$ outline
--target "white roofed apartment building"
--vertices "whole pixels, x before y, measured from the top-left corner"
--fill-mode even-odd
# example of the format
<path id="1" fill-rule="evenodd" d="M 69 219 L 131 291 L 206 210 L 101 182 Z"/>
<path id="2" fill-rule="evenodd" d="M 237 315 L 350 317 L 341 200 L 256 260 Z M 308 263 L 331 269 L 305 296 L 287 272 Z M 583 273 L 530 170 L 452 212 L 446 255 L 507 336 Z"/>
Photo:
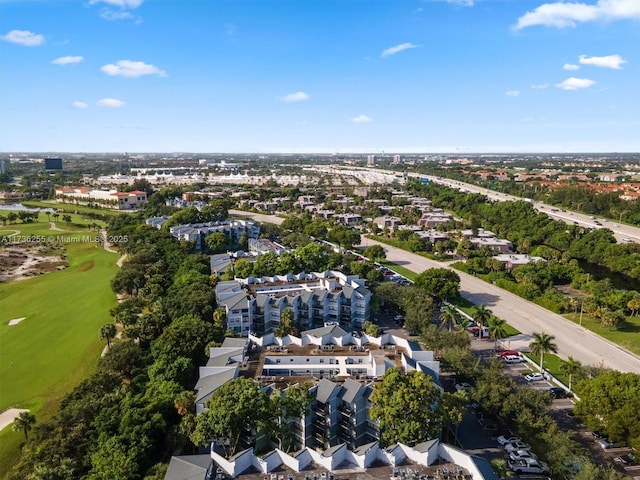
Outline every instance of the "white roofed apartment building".
<path id="1" fill-rule="evenodd" d="M 216 299 L 219 306 L 226 309 L 228 328 L 246 337 L 250 332 L 260 335 L 271 333 L 279 327 L 281 312 L 287 308 L 293 310 L 294 322 L 302 328 L 321 327 L 328 323 L 335 323 L 359 329 L 364 322 L 370 319 L 370 304 L 372 293 L 365 287 L 366 281 L 355 275 L 347 275 L 337 271 L 290 274 L 281 276 L 239 279 L 219 283 L 216 288 Z"/>

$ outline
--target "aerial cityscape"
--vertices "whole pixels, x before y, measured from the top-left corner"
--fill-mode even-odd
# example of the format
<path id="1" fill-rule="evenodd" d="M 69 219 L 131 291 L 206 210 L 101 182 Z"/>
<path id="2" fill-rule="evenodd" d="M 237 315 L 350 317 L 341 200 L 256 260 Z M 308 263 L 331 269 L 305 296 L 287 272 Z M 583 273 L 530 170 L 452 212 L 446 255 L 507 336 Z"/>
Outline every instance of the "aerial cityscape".
<path id="1" fill-rule="evenodd" d="M 90 0 L 6 0 L 1 2 L 0 65 L 3 85 L 0 146 L 0 480 L 503 480 L 640 480 L 640 116 L 639 78 L 640 0 L 586 0 L 578 2 L 531 0 L 260 0 L 214 1 Z"/>

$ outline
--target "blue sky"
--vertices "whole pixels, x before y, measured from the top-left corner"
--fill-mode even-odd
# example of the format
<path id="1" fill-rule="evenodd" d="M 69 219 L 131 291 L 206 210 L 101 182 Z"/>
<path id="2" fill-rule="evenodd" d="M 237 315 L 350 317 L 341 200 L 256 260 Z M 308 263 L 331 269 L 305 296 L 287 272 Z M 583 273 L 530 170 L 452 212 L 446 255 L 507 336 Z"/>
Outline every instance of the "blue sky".
<path id="1" fill-rule="evenodd" d="M 536 0 L 243 0 L 0 0 L 0 151 L 121 152 L 533 152 L 640 152 L 640 0 L 575 0 L 570 3 Z"/>

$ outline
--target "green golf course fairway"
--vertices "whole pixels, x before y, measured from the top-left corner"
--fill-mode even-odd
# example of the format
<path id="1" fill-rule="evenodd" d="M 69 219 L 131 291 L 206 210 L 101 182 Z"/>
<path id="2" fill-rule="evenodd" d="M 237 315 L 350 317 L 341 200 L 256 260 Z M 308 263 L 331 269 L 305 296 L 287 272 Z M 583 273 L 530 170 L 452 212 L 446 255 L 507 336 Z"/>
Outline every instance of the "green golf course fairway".
<path id="1" fill-rule="evenodd" d="M 0 411 L 13 407 L 30 409 L 39 422 L 53 414 L 62 396 L 93 372 L 105 342 L 99 339 L 99 330 L 102 325 L 112 321 L 109 311 L 117 302 L 109 284 L 117 271 L 118 254 L 105 251 L 101 243 L 88 242 L 65 244 L 69 268 L 10 283 L 0 283 Z M 25 440 L 22 434 L 12 432 L 8 426 L 0 434 L 0 478 L 5 473 L 11 459 L 19 454 L 19 444 Z M 34 224 L 16 224 L 22 235 L 51 233 L 70 236 L 95 235 L 79 228 L 58 224 L 65 232 L 49 232 L 47 226 L 41 222 Z M 27 317 L 16 325 L 8 326 L 9 320 Z"/>

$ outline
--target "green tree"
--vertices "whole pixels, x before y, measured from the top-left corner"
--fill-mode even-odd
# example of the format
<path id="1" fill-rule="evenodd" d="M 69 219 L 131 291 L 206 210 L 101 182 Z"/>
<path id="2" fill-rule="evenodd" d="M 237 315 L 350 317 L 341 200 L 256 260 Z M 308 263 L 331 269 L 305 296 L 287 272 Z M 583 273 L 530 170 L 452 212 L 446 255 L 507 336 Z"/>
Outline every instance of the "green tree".
<path id="1" fill-rule="evenodd" d="M 283 337 L 289 335 L 293 335 L 297 336 L 299 334 L 299 330 L 295 324 L 294 319 L 294 311 L 290 308 L 286 308 L 281 311 L 280 316 L 280 324 L 275 330 L 275 335 L 279 337 Z"/>
<path id="2" fill-rule="evenodd" d="M 514 472 L 510 468 L 506 460 L 504 459 L 495 459 L 491 461 L 491 465 L 493 469 L 496 474 L 501 480 L 503 479 L 510 478 L 514 477 Z"/>
<path id="3" fill-rule="evenodd" d="M 490 337 L 494 340 L 494 350 L 497 350 L 497 344 L 499 340 L 507 336 L 507 330 L 506 328 L 507 324 L 504 320 L 494 316 L 490 316 L 489 320 L 487 325 Z"/>
<path id="4" fill-rule="evenodd" d="M 456 309 L 451 305 L 447 305 L 442 310 L 440 314 L 440 319 L 441 325 L 447 327 L 450 332 L 456 324 L 458 315 Z"/>
<path id="5" fill-rule="evenodd" d="M 108 347 L 111 347 L 111 340 L 115 337 L 117 332 L 116 325 L 112 323 L 104 324 L 100 329 L 99 336 L 101 340 L 106 340 Z"/>
<path id="6" fill-rule="evenodd" d="M 429 376 L 420 371 L 410 371 L 405 373 L 399 368 L 392 368 L 386 372 L 381 382 L 375 384 L 371 396 L 371 405 L 369 413 L 372 420 L 376 421 L 381 431 L 381 444 L 386 445 L 402 442 L 411 446 L 437 436 L 441 425 L 442 415 L 437 405 L 440 398 L 440 391 Z"/>
<path id="7" fill-rule="evenodd" d="M 313 396 L 309 391 L 309 386 L 303 383 L 289 387 L 282 392 L 278 390 L 273 391 L 270 398 L 270 412 L 275 412 L 272 425 L 272 435 L 278 440 L 280 449 L 287 452 L 294 448 L 302 447 L 294 444 L 295 435 L 291 423 L 300 419 L 307 411 L 313 400 Z"/>
<path id="8" fill-rule="evenodd" d="M 365 321 L 363 325 L 363 331 L 369 336 L 375 337 L 379 337 L 381 334 L 381 330 L 379 326 L 373 322 L 371 321 Z"/>
<path id="9" fill-rule="evenodd" d="M 570 355 L 567 359 L 560 364 L 560 368 L 561 372 L 569 377 L 569 386 L 568 384 L 569 391 L 572 391 L 573 378 L 580 370 L 582 366 L 580 362 L 572 357 Z"/>
<path id="10" fill-rule="evenodd" d="M 70 225 L 72 221 L 72 219 L 71 215 L 66 214 L 62 216 L 63 221 L 68 225 Z"/>
<path id="11" fill-rule="evenodd" d="M 594 378 L 578 382 L 576 389 L 580 395 L 580 400 L 575 407 L 575 413 L 589 428 L 603 431 L 613 440 L 630 447 L 640 449 L 640 374 L 624 373 L 617 371 L 609 371 Z"/>
<path id="12" fill-rule="evenodd" d="M 373 261 L 377 259 L 382 259 L 386 258 L 386 254 L 384 249 L 382 246 L 375 244 L 377 245 L 372 245 L 366 248 L 363 253 L 364 256 Z"/>
<path id="13" fill-rule="evenodd" d="M 415 286 L 423 290 L 429 294 L 445 300 L 459 296 L 460 282 L 460 276 L 454 271 L 447 268 L 433 268 L 424 271 L 415 278 Z"/>
<path id="14" fill-rule="evenodd" d="M 12 431 L 23 431 L 25 438 L 25 442 L 28 442 L 28 433 L 36 422 L 36 418 L 31 412 L 27 411 L 22 411 L 14 420 L 12 426 Z"/>
<path id="15" fill-rule="evenodd" d="M 206 446 L 209 440 L 214 439 L 225 449 L 228 456 L 234 454 L 237 450 L 242 434 L 266 428 L 273 419 L 274 412 L 269 411 L 269 399 L 252 379 L 240 377 L 226 383 L 214 392 L 206 404 L 207 409 L 196 417 L 196 427 L 190 437 L 195 445 Z"/>
<path id="16" fill-rule="evenodd" d="M 86 479 L 91 480 L 96 480 L 131 479 L 138 478 L 138 466 L 139 462 L 137 449 L 131 445 L 127 445 L 124 440 L 118 437 L 108 437 L 99 439 L 96 451 L 90 456 L 91 464 L 91 472 Z"/>
<path id="17" fill-rule="evenodd" d="M 239 278 L 247 278 L 253 275 L 253 263 L 247 259 L 240 259 L 236 260 L 234 266 L 235 276 Z"/>
<path id="18" fill-rule="evenodd" d="M 492 315 L 491 311 L 482 303 L 479 307 L 476 307 L 472 315 L 472 317 L 476 323 L 480 324 L 481 326 L 485 326 L 488 322 Z"/>
<path id="19" fill-rule="evenodd" d="M 557 353 L 557 345 L 552 341 L 556 338 L 543 332 L 539 333 L 533 333 L 533 341 L 529 345 L 530 350 L 533 355 L 540 355 L 540 362 L 539 366 L 541 371 L 545 370 L 544 369 L 544 353 Z"/>
<path id="20" fill-rule="evenodd" d="M 205 242 L 209 250 L 213 252 L 220 252 L 225 250 L 225 248 L 231 244 L 231 240 L 228 236 L 221 232 L 215 232 L 205 237 Z"/>

